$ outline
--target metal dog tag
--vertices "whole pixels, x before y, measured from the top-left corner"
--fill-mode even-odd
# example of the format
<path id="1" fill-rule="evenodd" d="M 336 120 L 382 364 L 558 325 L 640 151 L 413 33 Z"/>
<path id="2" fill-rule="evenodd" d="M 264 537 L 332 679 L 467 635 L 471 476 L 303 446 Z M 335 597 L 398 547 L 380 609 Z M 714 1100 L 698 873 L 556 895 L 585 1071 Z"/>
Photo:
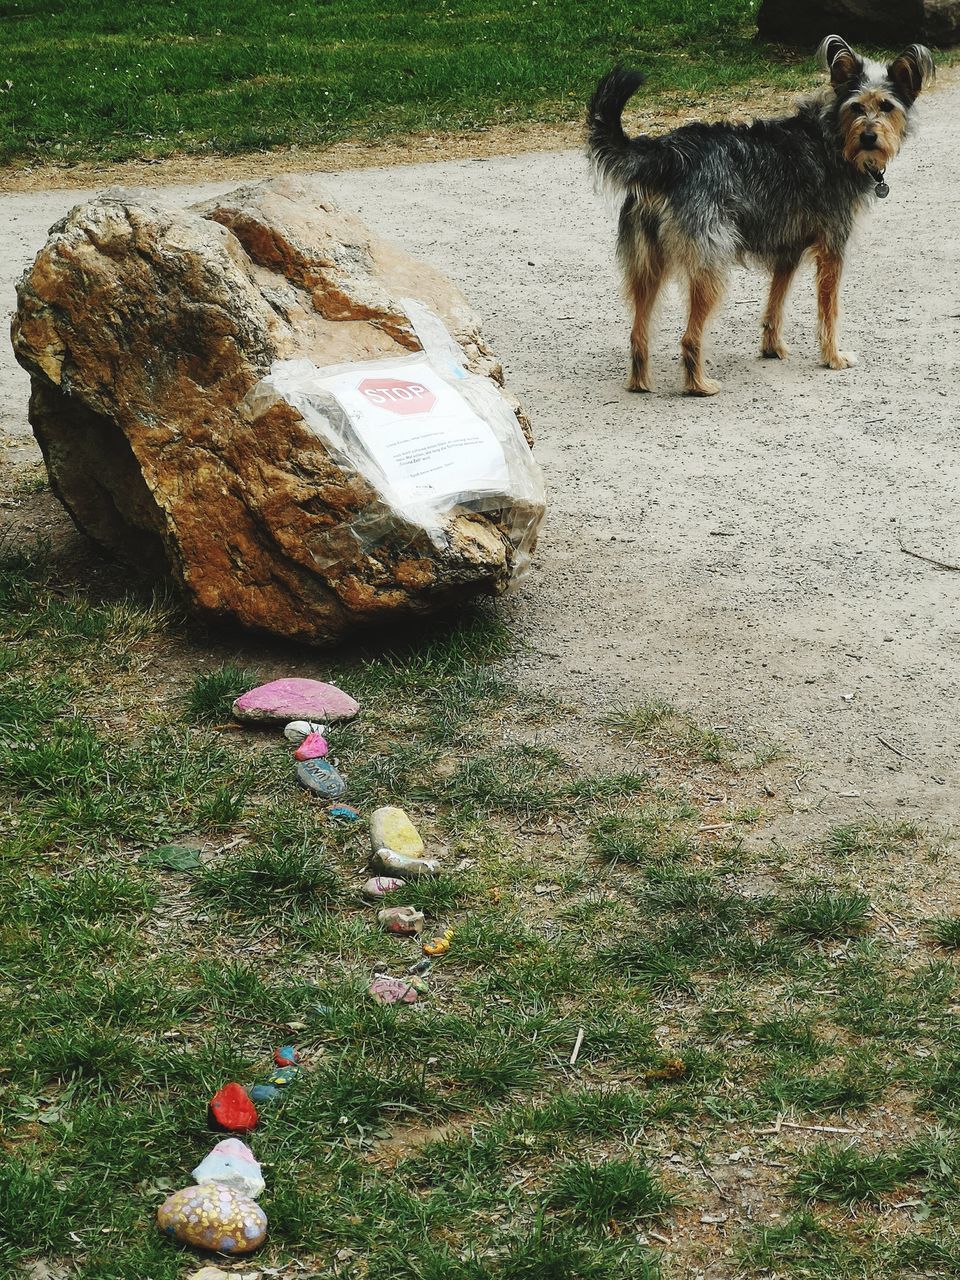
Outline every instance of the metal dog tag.
<path id="1" fill-rule="evenodd" d="M 876 184 L 875 191 L 876 196 L 881 199 L 886 198 L 889 194 L 889 187 L 885 182 L 881 181 Z"/>

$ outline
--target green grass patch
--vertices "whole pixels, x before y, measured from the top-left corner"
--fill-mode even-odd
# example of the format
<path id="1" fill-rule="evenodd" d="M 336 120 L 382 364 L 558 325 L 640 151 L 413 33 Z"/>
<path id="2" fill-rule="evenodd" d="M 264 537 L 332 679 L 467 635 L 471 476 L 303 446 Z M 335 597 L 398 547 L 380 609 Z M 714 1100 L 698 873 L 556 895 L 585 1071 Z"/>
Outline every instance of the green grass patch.
<path id="1" fill-rule="evenodd" d="M 336 0 L 294 9 L 278 0 L 227 0 L 175 5 L 119 0 L 108 8 L 83 0 L 57 7 L 30 0 L 7 0 L 0 10 L 6 33 L 0 64 L 0 159 L 156 156 L 173 152 L 238 151 L 292 144 L 327 144 L 345 137 L 379 137 L 392 132 L 459 130 L 532 119 L 577 119 L 598 76 L 618 60 L 638 64 L 651 75 L 640 101 L 661 102 L 665 96 L 689 100 L 756 81 L 793 88 L 810 80 L 813 50 L 793 57 L 754 41 L 755 0 L 715 0 L 709 5 L 643 0 L 622 12 L 593 0 L 540 0 L 540 4 L 478 8 L 458 0 L 439 5 L 372 5 L 362 0 Z"/>

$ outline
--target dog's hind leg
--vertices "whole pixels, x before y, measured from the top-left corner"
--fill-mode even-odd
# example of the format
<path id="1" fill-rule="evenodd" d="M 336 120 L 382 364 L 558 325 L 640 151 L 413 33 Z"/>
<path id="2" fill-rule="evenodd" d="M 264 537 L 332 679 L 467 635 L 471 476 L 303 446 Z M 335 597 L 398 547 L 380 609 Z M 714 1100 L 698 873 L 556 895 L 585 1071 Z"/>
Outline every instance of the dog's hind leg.
<path id="1" fill-rule="evenodd" d="M 785 359 L 789 352 L 782 339 L 783 316 L 785 301 L 798 266 L 798 260 L 779 262 L 774 271 L 766 308 L 762 322 L 762 332 L 761 355 L 765 358 Z"/>
<path id="2" fill-rule="evenodd" d="M 818 304 L 818 331 L 823 363 L 830 368 L 838 370 L 848 368 L 858 363 L 856 355 L 850 352 L 841 352 L 838 347 L 839 284 L 843 266 L 843 258 L 839 252 L 821 245 L 817 247 L 816 281 Z"/>
<path id="3" fill-rule="evenodd" d="M 687 328 L 681 340 L 681 356 L 685 373 L 685 390 L 687 394 L 699 396 L 712 396 L 720 390 L 720 384 L 706 377 L 703 372 L 702 359 L 702 345 L 704 332 L 708 319 L 722 297 L 725 282 L 723 275 L 709 271 L 700 271 L 690 276 L 689 293 L 689 316 Z"/>
<path id="4" fill-rule="evenodd" d="M 628 276 L 627 287 L 634 310 L 634 318 L 631 332 L 631 371 L 627 386 L 631 392 L 649 392 L 651 388 L 649 372 L 649 329 L 653 310 L 665 277 L 665 263 L 661 252 L 657 246 L 650 245 L 642 261 L 631 266 Z"/>

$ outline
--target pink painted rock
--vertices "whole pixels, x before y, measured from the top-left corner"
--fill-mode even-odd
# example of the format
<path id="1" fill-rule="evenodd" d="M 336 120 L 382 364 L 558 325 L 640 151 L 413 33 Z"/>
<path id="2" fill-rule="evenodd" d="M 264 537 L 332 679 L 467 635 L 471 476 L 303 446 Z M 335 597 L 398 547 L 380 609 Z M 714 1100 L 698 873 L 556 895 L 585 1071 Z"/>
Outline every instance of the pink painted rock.
<path id="1" fill-rule="evenodd" d="M 383 1005 L 399 1003 L 413 1004 L 423 995 L 427 994 L 426 984 L 421 980 L 414 978 L 408 979 L 385 975 L 380 975 L 373 979 L 369 988 L 369 993 L 376 1003 Z"/>
<path id="2" fill-rule="evenodd" d="M 311 733 L 301 742 L 294 754 L 297 761 L 305 761 L 323 757 L 328 754 L 329 746 L 325 738 L 320 733 Z"/>
<path id="3" fill-rule="evenodd" d="M 244 722 L 286 725 L 290 721 L 298 720 L 332 722 L 353 719 L 360 710 L 359 704 L 337 687 L 327 683 L 305 678 L 282 678 L 254 688 L 236 699 L 233 705 L 233 716 Z"/>
<path id="4" fill-rule="evenodd" d="M 407 881 L 393 877 L 383 877 L 377 876 L 367 880 L 363 888 L 363 896 L 371 900 L 378 900 L 404 887 Z"/>

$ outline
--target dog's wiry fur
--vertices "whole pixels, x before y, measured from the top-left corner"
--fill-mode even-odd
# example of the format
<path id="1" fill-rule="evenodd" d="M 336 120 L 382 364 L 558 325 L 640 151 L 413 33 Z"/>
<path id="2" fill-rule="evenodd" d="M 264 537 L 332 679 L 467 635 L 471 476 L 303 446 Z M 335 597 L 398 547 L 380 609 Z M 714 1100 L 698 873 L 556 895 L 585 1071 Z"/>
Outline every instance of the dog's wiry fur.
<path id="1" fill-rule="evenodd" d="M 854 364 L 857 357 L 838 348 L 838 290 L 845 248 L 858 213 L 872 200 L 879 178 L 909 132 L 912 107 L 925 81 L 934 73 L 931 55 L 925 47 L 913 44 L 887 67 L 865 60 L 838 36 L 829 36 L 819 49 L 830 76 L 830 87 L 801 105 L 794 115 L 750 124 L 689 124 L 659 138 L 626 136 L 620 120 L 624 108 L 644 76 L 618 67 L 600 82 L 588 107 L 588 149 L 602 178 L 627 194 L 620 213 L 618 253 L 633 311 L 630 390 L 650 390 L 648 351 L 650 317 L 662 284 L 672 274 L 686 280 L 689 291 L 689 321 L 681 342 L 686 391 L 694 395 L 713 395 L 719 388 L 703 371 L 702 346 L 705 325 L 721 298 L 731 265 L 750 260 L 772 273 L 772 284 L 762 324 L 762 355 L 783 359 L 782 317 L 785 299 L 797 267 L 808 252 L 815 257 L 820 346 L 824 364 L 838 370 Z"/>

